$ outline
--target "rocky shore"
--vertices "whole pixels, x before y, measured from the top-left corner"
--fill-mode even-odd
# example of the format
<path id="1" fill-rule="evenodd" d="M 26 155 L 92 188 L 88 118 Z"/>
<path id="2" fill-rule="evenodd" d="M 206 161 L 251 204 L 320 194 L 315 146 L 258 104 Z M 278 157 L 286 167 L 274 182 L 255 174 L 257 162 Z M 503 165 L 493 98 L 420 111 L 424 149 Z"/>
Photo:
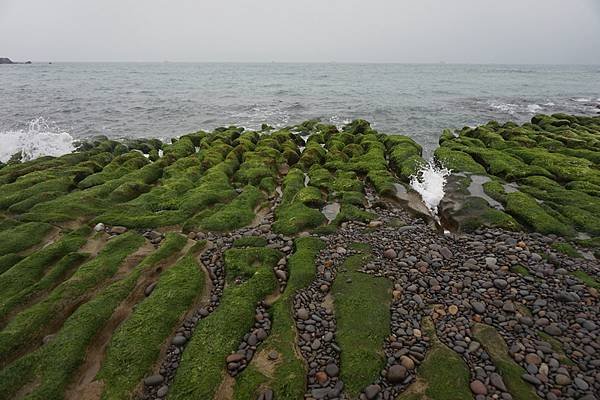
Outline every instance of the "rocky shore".
<path id="1" fill-rule="evenodd" d="M 443 132 L 435 160 L 451 170 L 437 216 L 429 213 L 409 184 L 425 164 L 420 146 L 407 136 L 380 134 L 360 119 L 341 128 L 313 121 L 277 130 L 265 125 L 259 133 L 232 126 L 185 135 L 169 144 L 143 139 L 115 142 L 102 137 L 84 144 L 73 154 L 0 164 L 0 399 L 64 398 L 69 399 L 339 399 L 382 400 L 443 399 L 600 399 L 600 327 L 597 210 L 600 205 L 600 119 L 564 115 L 538 116 L 526 125 L 490 123 L 481 127 Z"/>
<path id="2" fill-rule="evenodd" d="M 31 61 L 23 62 L 14 62 L 9 58 L 0 58 L 0 64 L 29 64 L 33 63 Z"/>

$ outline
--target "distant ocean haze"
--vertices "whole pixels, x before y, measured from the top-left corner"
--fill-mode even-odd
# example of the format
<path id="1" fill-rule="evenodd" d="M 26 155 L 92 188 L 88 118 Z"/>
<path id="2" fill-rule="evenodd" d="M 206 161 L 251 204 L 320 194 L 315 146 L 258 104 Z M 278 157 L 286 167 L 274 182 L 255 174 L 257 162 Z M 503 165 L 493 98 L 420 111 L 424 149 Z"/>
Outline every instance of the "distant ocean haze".
<path id="1" fill-rule="evenodd" d="M 32 157 L 46 154 L 57 155 L 72 150 L 72 140 L 101 135 L 117 138 L 130 137 L 154 137 L 165 139 L 201 129 L 210 129 L 224 125 L 239 125 L 253 130 L 265 122 L 278 128 L 314 118 L 340 126 L 355 118 L 367 119 L 379 132 L 407 134 L 424 146 L 426 156 L 435 148 L 442 129 L 476 125 L 494 119 L 500 121 L 528 121 L 534 114 L 559 112 L 595 115 L 600 112 L 600 66 L 574 66 L 414 64 L 297 64 L 275 63 L 253 64 L 221 63 L 67 63 L 35 64 L 29 65 L 1 65 L 0 72 L 0 161 L 4 161 L 17 150 L 23 149 Z"/>

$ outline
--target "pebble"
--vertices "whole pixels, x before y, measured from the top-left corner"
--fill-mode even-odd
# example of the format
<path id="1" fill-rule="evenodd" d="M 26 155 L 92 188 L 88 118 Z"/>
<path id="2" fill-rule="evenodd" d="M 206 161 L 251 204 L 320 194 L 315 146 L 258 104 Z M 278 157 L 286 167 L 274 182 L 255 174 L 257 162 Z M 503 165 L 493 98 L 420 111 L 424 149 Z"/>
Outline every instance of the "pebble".
<path id="1" fill-rule="evenodd" d="M 486 395 L 487 393 L 487 389 L 485 385 L 479 380 L 475 380 L 470 383 L 470 387 L 473 393 L 477 395 Z"/>
<path id="2" fill-rule="evenodd" d="M 365 388 L 365 395 L 368 400 L 374 400 L 378 395 L 381 390 L 381 386 L 376 384 L 372 384 L 374 385 L 370 385 Z"/>
<path id="3" fill-rule="evenodd" d="M 387 373 L 387 379 L 392 383 L 399 383 L 405 378 L 407 370 L 403 365 L 399 365 L 397 364 L 390 367 Z"/>
<path id="4" fill-rule="evenodd" d="M 157 375 L 153 375 L 148 377 L 144 379 L 144 384 L 148 386 L 154 386 L 160 384 L 164 381 L 164 377 L 162 375 L 158 374 Z"/>

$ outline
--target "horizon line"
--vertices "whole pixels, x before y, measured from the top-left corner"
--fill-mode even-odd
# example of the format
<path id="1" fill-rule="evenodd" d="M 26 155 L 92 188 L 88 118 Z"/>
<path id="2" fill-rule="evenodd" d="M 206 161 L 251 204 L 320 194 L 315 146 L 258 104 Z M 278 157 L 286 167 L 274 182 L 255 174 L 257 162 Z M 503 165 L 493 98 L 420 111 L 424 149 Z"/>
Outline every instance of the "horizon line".
<path id="1" fill-rule="evenodd" d="M 112 63 L 161 64 L 329 64 L 362 65 L 366 64 L 383 65 L 520 65 L 543 66 L 600 66 L 600 63 L 543 63 L 524 62 L 519 63 L 515 62 L 448 62 L 444 61 L 434 62 L 413 62 L 391 61 L 218 61 L 214 60 L 208 61 L 191 61 L 169 60 L 156 61 L 144 60 L 31 60 L 27 59 L 24 61 L 8 58 L 16 64 L 32 61 L 30 62 L 34 64 L 65 63 Z"/>

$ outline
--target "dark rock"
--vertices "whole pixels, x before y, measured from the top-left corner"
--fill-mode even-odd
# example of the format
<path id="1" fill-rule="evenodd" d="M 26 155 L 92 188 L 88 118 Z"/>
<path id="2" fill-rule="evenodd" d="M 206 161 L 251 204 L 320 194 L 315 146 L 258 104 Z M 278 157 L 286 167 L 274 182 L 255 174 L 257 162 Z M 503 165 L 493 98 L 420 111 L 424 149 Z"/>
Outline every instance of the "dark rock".
<path id="1" fill-rule="evenodd" d="M 366 397 L 368 400 L 372 400 L 376 398 L 381 390 L 381 386 L 374 384 L 375 385 L 370 385 L 366 387 L 364 392 Z"/>
<path id="2" fill-rule="evenodd" d="M 158 374 L 157 375 L 153 375 L 148 377 L 144 379 L 144 384 L 147 386 L 155 386 L 163 382 L 164 381 L 164 377 L 162 375 Z"/>
<path id="3" fill-rule="evenodd" d="M 399 383 L 403 381 L 406 375 L 407 371 L 407 370 L 404 366 L 397 364 L 392 366 L 388 369 L 387 376 L 388 381 L 392 383 Z"/>

